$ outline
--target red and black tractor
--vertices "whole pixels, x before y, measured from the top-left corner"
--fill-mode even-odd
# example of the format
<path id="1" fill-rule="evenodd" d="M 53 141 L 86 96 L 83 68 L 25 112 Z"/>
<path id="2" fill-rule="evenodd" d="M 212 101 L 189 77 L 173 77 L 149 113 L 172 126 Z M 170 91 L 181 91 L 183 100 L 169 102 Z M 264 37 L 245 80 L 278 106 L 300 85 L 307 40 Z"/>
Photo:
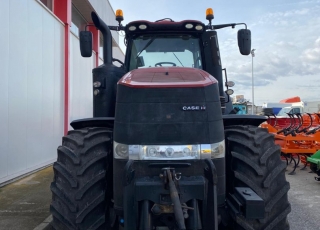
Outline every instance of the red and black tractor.
<path id="1" fill-rule="evenodd" d="M 104 64 L 93 70 L 93 118 L 82 119 L 71 122 L 72 129 L 62 140 L 62 145 L 58 147 L 58 157 L 53 166 L 54 172 L 54 180 L 51 185 L 52 201 L 50 208 L 53 217 L 52 226 L 56 229 L 99 229 L 152 230 L 196 229 L 213 230 L 224 229 L 269 230 L 274 229 L 285 230 L 290 228 L 286 217 L 291 210 L 287 195 L 289 186 L 284 173 L 286 165 L 280 158 L 280 147 L 274 144 L 273 136 L 258 126 L 267 119 L 263 116 L 226 114 L 226 103 L 230 103 L 229 97 L 225 92 L 217 34 L 217 29 L 242 25 L 246 28 L 238 30 L 238 44 L 241 55 L 250 55 L 251 43 L 251 33 L 244 23 L 236 23 L 216 25 L 211 24 L 213 13 L 210 7 L 207 11 L 208 24 L 193 20 L 187 20 L 176 22 L 170 19 L 164 19 L 153 22 L 143 20 L 131 22 L 125 26 L 121 25 L 122 11 L 118 10 L 116 16 L 119 26 L 108 26 L 93 11 L 91 15 L 94 25 L 103 35 Z M 112 57 L 112 39 L 110 30 L 125 31 L 126 55 L 123 63 Z M 82 56 L 89 57 L 92 53 L 92 34 L 88 31 L 81 31 L 80 36 L 80 47 Z M 114 65 L 114 61 L 121 62 L 121 68 Z"/>

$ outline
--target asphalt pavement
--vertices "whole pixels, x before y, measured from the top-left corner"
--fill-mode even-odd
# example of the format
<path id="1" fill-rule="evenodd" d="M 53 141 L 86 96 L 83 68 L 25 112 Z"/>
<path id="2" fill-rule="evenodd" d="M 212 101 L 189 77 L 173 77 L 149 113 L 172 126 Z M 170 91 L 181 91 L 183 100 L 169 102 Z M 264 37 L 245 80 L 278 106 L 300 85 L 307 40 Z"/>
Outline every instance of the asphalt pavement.
<path id="1" fill-rule="evenodd" d="M 3 187 L 0 187 L 0 230 L 40 230 L 45 229 L 51 220 L 50 217 L 49 207 L 51 200 L 50 184 L 53 179 L 53 170 L 51 166 L 44 169 Z"/>
<path id="2" fill-rule="evenodd" d="M 301 166 L 297 169 L 295 175 L 287 175 L 292 169 L 292 165 L 289 165 L 286 177 L 290 184 L 289 196 L 289 200 L 291 204 L 291 212 L 288 217 L 289 222 L 291 230 L 320 230 L 320 222 L 319 218 L 320 210 L 320 183 L 313 178 L 317 175 L 310 172 L 309 166 L 304 170 L 300 170 Z"/>
<path id="3" fill-rule="evenodd" d="M 51 166 L 36 173 L 0 188 L 0 230 L 46 230 L 51 229 L 50 224 L 51 218 L 49 210 L 51 199 L 50 184 L 53 178 L 53 171 Z M 286 174 L 287 179 L 290 183 L 289 198 L 292 210 L 288 217 L 291 230 L 320 230 L 319 214 L 320 208 L 320 182 L 314 181 L 315 174 L 309 172 L 309 167 L 305 170 L 300 170 L 301 166 L 296 171 L 296 175 L 287 175 L 292 169 L 292 165 L 289 165 Z"/>

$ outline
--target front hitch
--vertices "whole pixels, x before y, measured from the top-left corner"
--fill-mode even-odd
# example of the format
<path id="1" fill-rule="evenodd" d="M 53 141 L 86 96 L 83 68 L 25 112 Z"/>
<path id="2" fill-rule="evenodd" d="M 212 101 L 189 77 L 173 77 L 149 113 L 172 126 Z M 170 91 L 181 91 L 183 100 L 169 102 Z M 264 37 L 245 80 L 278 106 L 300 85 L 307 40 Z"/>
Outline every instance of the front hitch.
<path id="1" fill-rule="evenodd" d="M 173 180 L 173 176 L 169 168 L 166 169 L 166 171 L 168 182 L 169 187 L 170 195 L 173 205 L 175 218 L 178 225 L 178 228 L 181 230 L 186 229 L 185 224 L 183 212 L 177 189 L 175 184 Z"/>
<path id="2" fill-rule="evenodd" d="M 205 175 L 186 176 L 178 172 L 173 168 L 168 165 L 167 167 L 160 166 L 161 173 L 156 176 L 140 176 L 137 164 L 141 163 L 130 160 L 126 164 L 124 176 L 124 194 L 123 219 L 122 223 L 125 230 L 133 229 L 139 229 L 148 230 L 152 229 L 156 226 L 166 226 L 170 229 L 180 229 L 178 230 L 191 229 L 218 230 L 215 226 L 218 222 L 217 218 L 212 218 L 217 216 L 215 206 L 217 205 L 215 196 L 216 190 L 214 185 L 218 182 L 215 168 L 213 164 L 207 163 L 203 165 L 205 170 Z"/>

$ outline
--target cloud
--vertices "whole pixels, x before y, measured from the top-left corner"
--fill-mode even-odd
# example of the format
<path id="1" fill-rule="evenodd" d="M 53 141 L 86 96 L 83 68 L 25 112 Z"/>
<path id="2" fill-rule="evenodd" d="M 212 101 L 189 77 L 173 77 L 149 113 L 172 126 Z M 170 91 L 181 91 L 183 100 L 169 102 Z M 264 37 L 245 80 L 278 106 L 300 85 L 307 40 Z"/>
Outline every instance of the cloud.
<path id="1" fill-rule="evenodd" d="M 315 5 L 314 3 L 320 3 L 320 1 L 306 1 L 299 5 L 312 3 L 311 5 L 303 5 L 303 8 L 280 11 L 266 12 L 257 19 L 255 23 L 248 24 L 252 32 L 252 48 L 256 49 L 256 55 L 253 59 L 254 65 L 254 85 L 257 89 L 256 92 L 269 92 L 268 97 L 261 97 L 265 101 L 269 96 L 269 100 L 279 101 L 286 94 L 290 97 L 293 92 L 297 93 L 297 89 L 302 90 L 304 87 L 300 87 L 301 79 L 308 82 L 320 73 L 320 38 L 318 32 L 320 28 L 320 5 Z M 235 93 L 244 92 L 249 95 L 252 87 L 252 56 L 242 57 L 238 54 L 237 45 L 228 40 L 222 38 L 232 34 L 229 32 L 223 34 L 219 38 L 221 51 L 223 59 L 222 62 L 228 71 L 228 78 L 236 82 Z M 310 98 L 311 93 L 307 94 L 298 92 Z M 276 83 L 278 82 L 286 82 L 285 86 Z M 283 93 L 275 93 L 278 90 Z M 274 99 L 280 96 L 280 99 Z M 313 85 L 311 83 L 306 85 Z"/>
<path id="2" fill-rule="evenodd" d="M 313 63 L 317 64 L 318 67 L 320 63 L 320 37 L 315 41 L 314 46 L 314 47 L 307 49 L 304 51 L 302 56 L 301 57 L 305 64 L 309 63 Z"/>
<path id="3" fill-rule="evenodd" d="M 232 3 L 233 7 L 229 7 L 231 0 L 219 2 L 214 6 L 215 16 L 214 23 L 245 22 L 252 33 L 252 48 L 256 49 L 256 55 L 253 59 L 255 94 L 255 102 L 259 104 L 268 101 L 279 101 L 284 98 L 298 95 L 307 98 L 317 97 L 320 99 L 315 86 L 320 76 L 320 38 L 319 34 L 320 28 L 320 0 L 283 0 L 280 4 L 278 0 L 263 1 L 248 1 L 240 0 Z M 170 1 L 166 0 L 157 2 L 144 0 L 131 1 L 123 0 L 111 0 L 116 8 L 123 8 L 125 16 L 125 23 L 134 20 L 145 19 L 151 21 L 169 16 L 175 20 L 192 19 L 204 21 L 204 11 L 206 7 L 211 7 L 205 1 L 199 0 L 199 2 L 189 1 L 181 5 L 181 1 Z M 223 68 L 228 70 L 228 78 L 236 83 L 234 89 L 236 94 L 245 94 L 246 98 L 251 99 L 252 75 L 252 56 L 242 56 L 239 52 L 237 41 L 237 30 L 244 27 L 238 26 L 234 29 L 229 28 L 218 30 L 219 42 Z M 301 82 L 303 82 L 306 87 L 301 86 Z"/>

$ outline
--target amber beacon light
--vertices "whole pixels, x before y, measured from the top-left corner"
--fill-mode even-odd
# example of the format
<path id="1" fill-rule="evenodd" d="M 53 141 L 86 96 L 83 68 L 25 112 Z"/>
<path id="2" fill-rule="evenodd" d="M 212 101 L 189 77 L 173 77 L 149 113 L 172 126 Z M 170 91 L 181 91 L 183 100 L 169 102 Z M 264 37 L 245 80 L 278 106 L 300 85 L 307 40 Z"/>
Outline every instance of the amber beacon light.
<path id="1" fill-rule="evenodd" d="M 206 13 L 206 19 L 210 21 L 214 18 L 214 16 L 213 9 L 211 8 L 207 8 Z"/>
<path id="2" fill-rule="evenodd" d="M 123 11 L 121 9 L 117 9 L 119 10 L 116 10 L 116 20 L 120 23 L 122 23 L 120 22 L 124 20 L 123 15 Z"/>

